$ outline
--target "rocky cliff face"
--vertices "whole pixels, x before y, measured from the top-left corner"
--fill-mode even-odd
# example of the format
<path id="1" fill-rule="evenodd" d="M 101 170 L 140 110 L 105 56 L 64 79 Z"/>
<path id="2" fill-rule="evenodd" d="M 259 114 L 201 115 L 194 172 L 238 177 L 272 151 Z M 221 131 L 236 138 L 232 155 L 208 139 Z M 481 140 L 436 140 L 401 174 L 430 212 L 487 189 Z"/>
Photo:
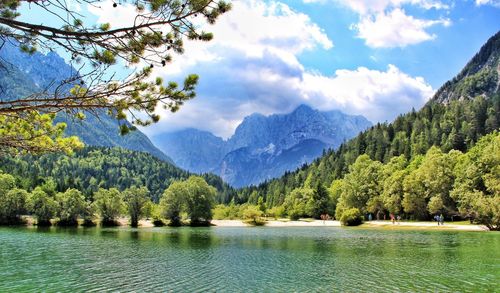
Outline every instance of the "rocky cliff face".
<path id="1" fill-rule="evenodd" d="M 265 116 L 260 114 L 253 114 L 245 118 L 235 131 L 234 135 L 226 141 L 207 132 L 191 129 L 169 134 L 160 135 L 153 138 L 154 142 L 181 167 L 194 172 L 213 172 L 231 184 L 238 187 L 258 183 L 281 175 L 288 170 L 293 170 L 321 155 L 324 149 L 338 147 L 342 142 L 356 135 L 361 131 L 372 125 L 365 117 L 347 115 L 339 111 L 321 112 L 302 104 L 290 114 Z"/>

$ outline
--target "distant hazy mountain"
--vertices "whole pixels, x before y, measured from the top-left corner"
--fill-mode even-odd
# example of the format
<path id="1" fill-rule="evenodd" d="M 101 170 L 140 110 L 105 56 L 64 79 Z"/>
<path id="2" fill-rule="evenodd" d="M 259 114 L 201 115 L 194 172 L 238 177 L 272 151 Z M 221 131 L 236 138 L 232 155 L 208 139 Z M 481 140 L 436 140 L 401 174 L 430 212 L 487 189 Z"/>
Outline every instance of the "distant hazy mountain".
<path id="1" fill-rule="evenodd" d="M 166 133 L 151 137 L 153 141 L 164 152 L 174 155 L 175 159 L 169 155 L 174 161 L 177 166 L 190 171 L 198 173 L 203 173 L 213 170 L 220 162 L 226 153 L 226 145 L 222 138 L 215 136 L 209 132 L 193 129 L 188 129 L 173 133 Z"/>
<path id="2" fill-rule="evenodd" d="M 0 99 L 6 99 L 21 98 L 44 89 L 59 85 L 62 80 L 66 79 L 75 74 L 75 70 L 70 65 L 66 64 L 63 58 L 53 52 L 46 54 L 37 53 L 30 55 L 23 53 L 15 46 L 6 42 L 0 50 L 0 61 L 3 66 L 0 66 Z M 75 135 L 81 138 L 86 145 L 103 146 L 111 147 L 117 146 L 132 150 L 148 152 L 158 158 L 167 161 L 172 162 L 172 160 L 153 145 L 149 139 L 140 131 L 134 131 L 124 136 L 120 135 L 118 126 L 118 122 L 107 115 L 102 110 L 102 115 L 98 119 L 90 114 L 86 115 L 87 119 L 80 121 L 74 121 L 64 114 L 58 114 L 56 118 L 56 122 L 67 122 L 67 128 L 65 132 L 68 136 Z"/>
<path id="3" fill-rule="evenodd" d="M 226 141 L 208 132 L 193 129 L 189 129 L 173 133 L 159 135 L 152 138 L 156 145 L 175 161 L 177 165 L 188 170 L 199 173 L 212 172 L 220 176 L 227 182 L 238 187 L 261 182 L 281 175 L 288 170 L 292 170 L 320 156 L 325 149 L 338 147 L 344 141 L 356 135 L 361 131 L 372 125 L 365 117 L 348 115 L 338 111 L 320 112 L 302 104 L 290 114 L 265 116 L 260 114 L 253 114 L 245 118 L 237 128 L 233 136 Z"/>

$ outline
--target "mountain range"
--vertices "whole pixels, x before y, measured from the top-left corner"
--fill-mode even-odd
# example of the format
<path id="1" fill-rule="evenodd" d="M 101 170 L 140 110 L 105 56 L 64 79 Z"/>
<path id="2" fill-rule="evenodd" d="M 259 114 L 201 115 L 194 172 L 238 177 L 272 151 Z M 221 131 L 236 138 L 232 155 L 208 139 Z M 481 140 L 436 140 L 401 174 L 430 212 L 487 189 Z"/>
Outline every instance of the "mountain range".
<path id="1" fill-rule="evenodd" d="M 44 54 L 37 52 L 31 55 L 24 53 L 12 42 L 5 42 L 0 51 L 0 91 L 0 99 L 19 99 L 58 85 L 64 80 L 75 75 L 76 70 L 66 63 L 64 59 L 54 52 Z M 132 132 L 126 135 L 120 135 L 118 121 L 107 115 L 104 110 L 98 111 L 99 118 L 92 114 L 86 113 L 86 120 L 74 120 L 64 113 L 59 113 L 56 117 L 55 122 L 63 122 L 67 124 L 65 134 L 69 136 L 78 136 L 86 145 L 112 147 L 117 146 L 131 150 L 147 152 L 160 159 L 169 162 L 173 161 L 152 144 L 148 137 L 138 130 Z"/>
<path id="2" fill-rule="evenodd" d="M 179 166 L 190 171 L 199 173 L 212 172 L 220 176 L 227 182 L 236 187 L 257 184 L 266 180 L 280 176 L 287 171 L 295 169 L 301 165 L 310 162 L 321 155 L 325 149 L 336 148 L 344 141 L 353 137 L 372 125 L 365 117 L 345 114 L 339 111 L 320 112 L 302 104 L 291 113 L 266 116 L 256 113 L 245 118 L 229 139 L 225 140 L 208 132 L 195 129 L 188 129 L 172 133 L 166 133 L 158 135 L 152 137 L 153 142 Z"/>

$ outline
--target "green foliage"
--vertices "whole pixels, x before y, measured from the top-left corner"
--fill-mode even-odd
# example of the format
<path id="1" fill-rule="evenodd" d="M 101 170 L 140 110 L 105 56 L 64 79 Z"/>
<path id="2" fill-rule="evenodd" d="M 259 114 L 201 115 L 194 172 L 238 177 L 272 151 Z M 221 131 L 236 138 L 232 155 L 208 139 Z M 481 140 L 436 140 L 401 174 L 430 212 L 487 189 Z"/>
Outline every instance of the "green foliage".
<path id="1" fill-rule="evenodd" d="M 86 201 L 83 193 L 76 189 L 68 189 L 64 192 L 56 193 L 57 187 L 57 179 L 47 178 L 38 186 L 34 190 L 30 195 L 24 190 L 16 188 L 16 179 L 12 175 L 0 173 L 0 223 L 9 224 L 18 222 L 25 208 L 37 218 L 39 225 L 49 224 L 52 217 L 59 216 L 59 225 L 77 225 L 79 216 L 84 219 L 84 225 L 92 225 L 94 213 L 100 215 L 102 225 L 117 225 L 117 218 L 125 213 L 129 214 L 132 227 L 137 226 L 139 220 L 144 216 L 152 218 L 155 225 L 163 225 L 163 218 L 169 219 L 173 225 L 181 225 L 181 214 L 186 214 L 190 219 L 192 225 L 207 225 L 212 218 L 212 210 L 215 200 L 216 189 L 208 184 L 202 177 L 192 176 L 184 181 L 176 181 L 165 190 L 159 205 L 152 203 L 149 199 L 149 192 L 145 186 L 127 188 L 122 193 L 116 188 L 100 188 L 90 196 L 92 203 Z M 242 214 L 240 207 L 235 205 L 233 199 L 227 208 L 228 212 L 222 217 L 239 218 Z M 23 179 L 18 181 L 23 184 Z"/>
<path id="2" fill-rule="evenodd" d="M 308 216 L 307 205 L 310 202 L 314 192 L 311 188 L 298 188 L 294 189 L 286 199 L 284 205 L 286 212 L 291 220 L 296 220 L 302 217 Z"/>
<path id="3" fill-rule="evenodd" d="M 227 219 L 231 220 L 240 218 L 241 213 L 240 211 L 243 205 L 236 205 L 234 201 L 235 200 L 232 200 L 229 205 L 225 205 L 221 204 L 217 205 L 213 210 L 213 218 L 218 220 Z"/>
<path id="4" fill-rule="evenodd" d="M 330 209 L 334 212 L 333 216 L 337 218 L 338 218 L 337 214 L 336 213 L 337 205 L 341 196 L 342 192 L 344 188 L 344 180 L 340 179 L 338 179 L 333 181 L 328 191 L 330 195 L 332 204 L 332 209 Z"/>
<path id="5" fill-rule="evenodd" d="M 181 226 L 181 213 L 185 208 L 185 200 L 187 196 L 188 191 L 185 182 L 178 181 L 171 184 L 164 192 L 159 205 L 161 209 L 161 213 L 163 217 L 170 220 L 170 225 L 175 226 Z"/>
<path id="6" fill-rule="evenodd" d="M 149 197 L 149 192 L 146 187 L 136 187 L 134 186 L 123 191 L 123 197 L 128 213 L 130 217 L 131 227 L 138 227 L 138 221 L 146 214 L 146 210 L 149 206 L 148 203 L 150 202 Z"/>
<path id="7" fill-rule="evenodd" d="M 437 214 L 442 212 L 444 208 L 444 204 L 442 198 L 439 196 L 433 196 L 429 201 L 428 206 L 428 210 L 430 214 Z"/>
<path id="8" fill-rule="evenodd" d="M 47 150 L 54 152 L 63 152 L 69 154 L 73 153 L 73 150 L 81 149 L 84 146 L 76 136 L 66 137 L 62 136 L 67 124 L 61 123 L 53 124 L 55 115 L 41 114 L 35 111 L 25 113 L 22 117 L 10 115 L 4 115 L 0 114 L 0 152 L 14 154 L 27 153 L 37 154 L 47 152 Z"/>
<path id="9" fill-rule="evenodd" d="M 409 176 L 405 178 L 403 183 L 404 193 L 403 204 L 405 212 L 414 214 L 418 220 L 427 218 L 427 210 L 442 210 L 448 214 L 453 214 L 456 209 L 454 201 L 450 198 L 450 194 L 454 181 L 454 175 L 453 171 L 455 166 L 457 157 L 461 154 L 453 151 L 448 154 L 444 154 L 436 147 L 432 147 L 426 154 L 418 168 L 410 172 Z M 439 197 L 434 199 L 431 206 L 427 207 L 427 202 L 433 197 Z M 438 206 L 441 202 L 441 207 Z"/>
<path id="10" fill-rule="evenodd" d="M 151 216 L 152 222 L 154 226 L 163 226 L 166 224 L 163 222 L 162 209 L 159 204 L 155 204 L 151 202 L 149 202 L 151 207 Z"/>
<path id="11" fill-rule="evenodd" d="M 286 213 L 285 208 L 284 206 L 276 206 L 268 210 L 267 215 L 276 219 L 282 218 L 284 217 Z"/>
<path id="12" fill-rule="evenodd" d="M 3 197 L 8 191 L 12 189 L 16 186 L 15 179 L 12 175 L 8 174 L 4 174 L 0 173 L 0 196 L 2 196 Z"/>
<path id="13" fill-rule="evenodd" d="M 257 204 L 259 208 L 260 211 L 264 214 L 266 213 L 267 207 L 262 196 L 261 195 L 258 199 Z"/>
<path id="14" fill-rule="evenodd" d="M 81 192 L 75 189 L 69 189 L 65 192 L 56 194 L 56 199 L 59 205 L 58 213 L 59 219 L 58 225 L 77 225 L 78 217 L 83 217 L 87 210 L 89 204 Z"/>
<path id="15" fill-rule="evenodd" d="M 210 222 L 212 218 L 212 208 L 215 202 L 216 189 L 213 187 L 207 184 L 205 180 L 201 177 L 197 176 L 190 176 L 186 182 L 186 186 L 188 191 L 186 201 L 186 211 L 190 219 L 191 225 L 204 225 Z"/>
<path id="16" fill-rule="evenodd" d="M 307 206 L 308 214 L 312 217 L 318 219 L 320 218 L 322 214 L 330 214 L 331 208 L 332 208 L 331 201 L 329 194 L 325 187 L 320 183 L 318 183 L 311 197 L 308 202 Z"/>
<path id="17" fill-rule="evenodd" d="M 380 184 L 382 176 L 382 165 L 380 162 L 372 161 L 367 154 L 358 157 L 354 164 L 350 167 L 350 172 L 344 177 L 344 181 L 342 193 L 339 202 L 342 202 L 344 208 L 356 208 L 365 213 L 367 203 L 371 198 L 378 197 L 381 192 L 381 188 Z"/>
<path id="18" fill-rule="evenodd" d="M 100 188 L 116 188 L 121 191 L 134 186 L 144 186 L 150 191 L 150 197 L 153 202 L 159 202 L 159 198 L 167 187 L 176 180 L 183 180 L 188 178 L 191 174 L 171 164 L 160 160 L 147 153 L 132 151 L 119 148 L 87 147 L 71 156 L 67 156 L 59 154 L 48 154 L 37 157 L 29 155 L 20 157 L 0 156 L 0 169 L 14 176 L 22 188 L 30 190 L 51 178 L 54 183 L 55 191 L 63 192 L 70 188 L 79 189 L 88 199 Z M 217 188 L 216 200 L 220 203 L 228 203 L 235 195 L 235 191 L 219 177 L 212 174 L 204 174 L 203 176 L 209 184 Z"/>
<path id="19" fill-rule="evenodd" d="M 50 219 L 54 217 L 58 210 L 58 205 L 54 198 L 50 196 L 39 187 L 37 187 L 29 196 L 27 202 L 27 206 L 29 211 L 36 217 L 38 225 L 50 225 Z"/>
<path id="20" fill-rule="evenodd" d="M 141 112 L 145 115 L 129 115 L 132 124 L 144 126 L 157 122 L 161 116 L 155 113 L 159 105 L 173 112 L 177 111 L 184 102 L 195 97 L 195 89 L 198 79 L 197 75 L 191 74 L 186 77 L 182 87 L 178 88 L 171 83 L 155 82 L 152 74 L 154 65 L 165 66 L 172 58 L 173 54 L 182 54 L 184 50 L 184 39 L 208 41 L 213 38 L 213 34 L 199 29 L 204 24 L 213 24 L 220 15 L 230 10 L 232 5 L 221 0 L 208 0 L 168 1 L 160 0 L 131 2 L 127 4 L 136 8 L 134 17 L 141 20 L 139 25 L 129 25 L 113 28 L 107 23 L 89 25 L 81 19 L 81 15 L 70 6 L 50 0 L 45 1 L 41 17 L 55 17 L 61 22 L 55 26 L 45 23 L 34 23 L 29 10 L 24 11 L 27 15 L 20 19 L 20 0 L 10 0 L 0 2 L 1 43 L 16 43 L 21 51 L 27 54 L 34 54 L 39 47 L 49 51 L 62 49 L 71 56 L 72 62 L 85 65 L 72 70 L 67 76 L 51 81 L 52 85 L 48 89 L 42 88 L 34 96 L 8 97 L 9 103 L 1 107 L 0 124 L 9 126 L 0 128 L 0 137 L 9 139 L 0 139 L 0 151 L 37 153 L 59 151 L 71 152 L 73 149 L 81 147 L 81 143 L 74 137 L 62 137 L 63 124 L 52 125 L 53 115 L 45 117 L 49 113 L 65 112 L 69 117 L 79 117 L 78 110 L 88 110 L 95 114 L 101 115 L 100 109 L 109 110 L 111 116 L 120 121 L 125 113 Z M 123 78 L 112 77 L 113 66 L 135 64 L 142 62 L 148 65 L 142 70 L 137 70 Z M 120 126 L 121 133 L 126 133 L 135 127 L 127 123 Z M 0 60 L 0 68 L 9 62 Z M 97 9 L 107 9 L 97 4 Z M 117 7 L 118 3 L 113 3 L 113 7 Z"/>
<path id="21" fill-rule="evenodd" d="M 363 223 L 363 217 L 359 209 L 355 208 L 350 208 L 345 210 L 344 210 L 340 216 L 340 221 L 342 225 L 347 226 L 357 226 Z"/>
<path id="22" fill-rule="evenodd" d="M 494 230 L 500 229 L 500 136 L 499 132 L 496 131 L 484 137 L 466 154 L 460 157 L 455 169 L 456 179 L 451 195 L 452 198 L 457 201 L 458 209 L 463 216 L 472 218 Z"/>
<path id="23" fill-rule="evenodd" d="M 212 210 L 215 200 L 216 189 L 208 184 L 202 177 L 196 176 L 190 176 L 187 180 L 183 181 L 175 182 L 165 191 L 163 196 L 160 201 L 160 208 L 161 206 L 163 216 L 171 221 L 171 225 L 181 225 L 181 213 L 185 211 L 190 219 L 190 225 L 208 225 L 212 217 Z M 222 211 L 218 211 L 220 217 L 222 215 Z"/>
<path id="24" fill-rule="evenodd" d="M 246 221 L 244 222 L 253 225 L 258 226 L 262 226 L 265 222 L 261 218 L 263 214 L 261 210 L 260 210 L 258 206 L 250 205 L 248 205 L 242 212 L 242 218 Z"/>
<path id="25" fill-rule="evenodd" d="M 97 212 L 101 218 L 101 223 L 104 225 L 116 225 L 118 217 L 123 214 L 125 207 L 122 196 L 119 190 L 115 188 L 107 189 L 100 188 L 94 195 L 94 200 L 93 204 Z"/>
<path id="26" fill-rule="evenodd" d="M 402 199 L 404 191 L 403 186 L 403 181 L 406 175 L 406 170 L 400 170 L 395 172 L 384 180 L 383 193 L 380 195 L 384 205 L 389 212 L 393 214 L 399 214 L 402 210 Z"/>
<path id="27" fill-rule="evenodd" d="M 25 212 L 26 208 L 26 202 L 28 197 L 28 193 L 24 190 L 16 188 L 9 190 L 5 192 L 0 189 L 0 224 L 16 224 L 21 222 L 21 215 Z M 5 175 L 1 174 L 0 173 L 0 177 Z M 0 178 L 0 185 L 2 180 Z"/>
<path id="28" fill-rule="evenodd" d="M 229 219 L 229 217 L 228 206 L 221 204 L 215 206 L 212 212 L 213 216 L 213 219 L 218 220 Z"/>

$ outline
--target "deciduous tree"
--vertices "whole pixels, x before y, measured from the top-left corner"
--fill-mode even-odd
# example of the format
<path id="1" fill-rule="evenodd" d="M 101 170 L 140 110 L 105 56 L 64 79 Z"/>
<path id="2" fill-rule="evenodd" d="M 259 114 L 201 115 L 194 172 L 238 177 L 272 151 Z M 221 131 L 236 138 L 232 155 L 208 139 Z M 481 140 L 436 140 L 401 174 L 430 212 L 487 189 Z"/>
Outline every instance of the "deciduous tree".
<path id="1" fill-rule="evenodd" d="M 147 208 L 147 204 L 149 201 L 149 192 L 147 188 L 143 186 L 144 187 L 133 187 L 126 189 L 123 193 L 123 198 L 130 217 L 131 227 L 138 227 L 138 222 L 145 213 L 145 208 Z"/>

